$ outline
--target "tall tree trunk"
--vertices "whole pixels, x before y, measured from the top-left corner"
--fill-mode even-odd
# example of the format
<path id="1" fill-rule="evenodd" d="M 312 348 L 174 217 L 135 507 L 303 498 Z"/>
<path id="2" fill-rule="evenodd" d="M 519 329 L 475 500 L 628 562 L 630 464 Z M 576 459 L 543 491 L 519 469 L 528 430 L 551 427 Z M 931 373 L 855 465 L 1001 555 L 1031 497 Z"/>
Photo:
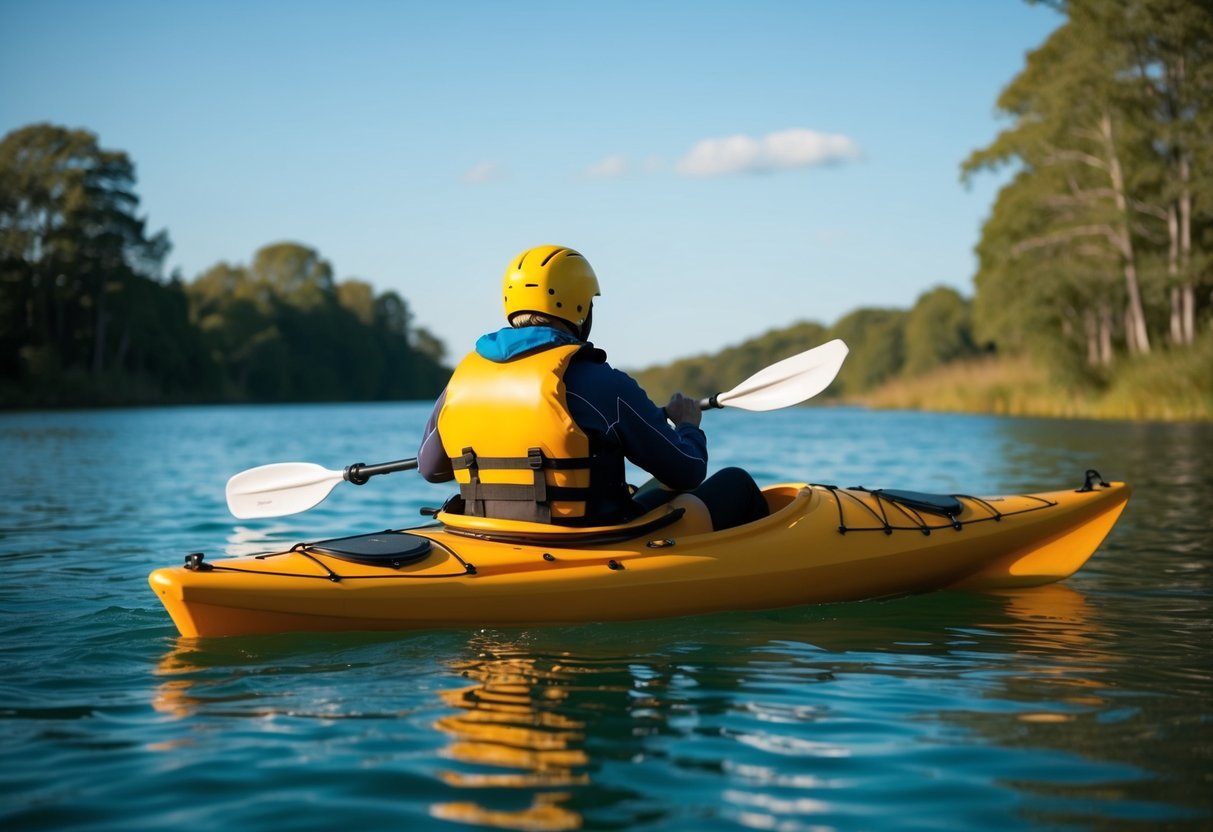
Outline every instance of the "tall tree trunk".
<path id="1" fill-rule="evenodd" d="M 1124 177 L 1115 143 L 1111 116 L 1106 110 L 1102 116 L 1100 126 L 1106 149 L 1109 175 L 1111 179 L 1119 220 L 1116 236 L 1123 262 L 1123 271 L 1127 295 L 1126 322 L 1126 341 L 1131 352 L 1149 353 L 1150 346 L 1136 266 L 1135 253 L 1129 224 L 1128 201 L 1125 188 Z"/>
<path id="2" fill-rule="evenodd" d="M 1172 344 L 1181 345 L 1185 343 L 1185 338 L 1183 328 L 1183 294 L 1181 286 L 1175 285 L 1169 289 L 1169 333 Z"/>
<path id="3" fill-rule="evenodd" d="M 1110 305 L 1105 301 L 1101 302 L 1100 319 L 1100 330 L 1099 353 L 1101 365 L 1107 367 L 1113 364 L 1113 343 L 1112 314 Z"/>
<path id="4" fill-rule="evenodd" d="M 1192 243 L 1192 195 L 1190 182 L 1191 176 L 1190 162 L 1187 154 L 1181 150 L 1179 157 L 1179 173 L 1181 185 L 1181 191 L 1178 203 L 1179 249 L 1178 253 L 1179 269 L 1182 279 L 1182 344 L 1191 345 L 1195 339 L 1195 279 L 1192 273 L 1191 255 Z"/>
<path id="5" fill-rule="evenodd" d="M 1195 339 L 1195 305 L 1195 299 L 1196 295 L 1194 282 L 1190 280 L 1181 288 L 1183 329 L 1185 336 L 1185 343 L 1189 345 L 1193 344 Z"/>
<path id="6" fill-rule="evenodd" d="M 1084 324 L 1087 346 L 1087 364 L 1091 367 L 1099 366 L 1100 357 L 1099 352 L 1099 325 L 1095 310 L 1089 307 L 1084 310 Z"/>
<path id="7" fill-rule="evenodd" d="M 1170 285 L 1169 292 L 1170 309 L 1169 322 L 1169 333 L 1172 344 L 1182 346 L 1185 342 L 1182 318 L 1182 295 L 1180 287 L 1182 279 L 1180 274 L 1179 259 L 1180 244 L 1179 211 L 1178 200 L 1167 207 L 1168 242 L 1168 260 L 1167 271 Z"/>

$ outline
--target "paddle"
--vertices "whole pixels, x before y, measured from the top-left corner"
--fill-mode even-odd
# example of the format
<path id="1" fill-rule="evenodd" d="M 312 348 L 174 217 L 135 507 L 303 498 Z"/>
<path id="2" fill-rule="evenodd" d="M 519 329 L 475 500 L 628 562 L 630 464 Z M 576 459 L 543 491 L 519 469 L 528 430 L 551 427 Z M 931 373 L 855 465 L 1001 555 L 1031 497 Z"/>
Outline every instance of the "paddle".
<path id="1" fill-rule="evenodd" d="M 829 386 L 839 371 L 849 349 L 842 340 L 836 339 L 817 347 L 782 360 L 757 372 L 730 390 L 699 400 L 702 409 L 727 407 L 752 411 L 766 411 L 784 408 L 801 403 L 817 395 Z"/>
<path id="2" fill-rule="evenodd" d="M 365 484 L 370 476 L 416 469 L 418 464 L 415 458 L 371 465 L 360 463 L 348 466 L 342 471 L 328 470 L 317 464 L 301 462 L 267 464 L 238 473 L 229 479 L 226 488 L 226 496 L 229 509 L 236 518 L 247 519 L 284 516 L 306 511 L 323 501 L 337 484 L 344 481 L 359 485 Z"/>
<path id="3" fill-rule="evenodd" d="M 348 466 L 342 471 L 329 470 L 312 463 L 278 463 L 259 466 L 234 475 L 227 483 L 226 496 L 230 512 L 238 518 L 247 519 L 283 516 L 308 510 L 323 501 L 337 484 L 344 481 L 362 485 L 372 476 L 417 468 L 416 458 L 371 465 L 360 463 Z M 782 360 L 754 374 L 729 391 L 718 393 L 699 401 L 703 409 L 728 407 L 753 411 L 769 411 L 801 403 L 823 391 L 835 378 L 848 352 L 847 346 L 840 340 L 834 340 L 815 348 Z"/>

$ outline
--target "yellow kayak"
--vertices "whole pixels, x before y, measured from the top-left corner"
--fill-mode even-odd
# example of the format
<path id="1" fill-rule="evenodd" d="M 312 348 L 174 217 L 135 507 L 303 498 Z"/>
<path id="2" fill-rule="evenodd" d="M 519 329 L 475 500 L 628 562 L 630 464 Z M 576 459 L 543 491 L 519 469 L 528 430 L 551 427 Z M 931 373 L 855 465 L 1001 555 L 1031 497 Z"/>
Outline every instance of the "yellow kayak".
<path id="1" fill-rule="evenodd" d="M 763 490 L 772 513 L 758 522 L 714 532 L 693 501 L 680 498 L 626 526 L 584 529 L 437 514 L 435 523 L 416 528 L 299 545 L 285 552 L 210 561 L 195 553 L 185 565 L 153 571 L 148 580 L 184 637 L 205 637 L 291 631 L 373 630 L 536 625 L 652 618 L 879 598 L 948 588 L 983 589 L 1035 586 L 1062 580 L 1080 569 L 1108 534 L 1130 497 L 1126 483 L 1092 483 L 1081 489 L 1014 496 L 982 497 L 857 489 L 799 483 L 774 485 Z"/>

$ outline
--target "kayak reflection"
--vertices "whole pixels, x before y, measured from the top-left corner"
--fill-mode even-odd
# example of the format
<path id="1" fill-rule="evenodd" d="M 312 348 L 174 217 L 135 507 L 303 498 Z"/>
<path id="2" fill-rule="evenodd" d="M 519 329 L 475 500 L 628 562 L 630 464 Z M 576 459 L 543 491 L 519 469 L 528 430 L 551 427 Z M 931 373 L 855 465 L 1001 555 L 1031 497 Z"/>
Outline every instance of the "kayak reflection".
<path id="1" fill-rule="evenodd" d="M 481 655 L 450 662 L 451 671 L 472 681 L 468 686 L 440 692 L 441 701 L 455 712 L 439 718 L 433 726 L 451 738 L 441 755 L 456 764 L 439 772 L 442 781 L 453 787 L 465 789 L 556 789 L 587 784 L 589 758 L 585 745 L 586 722 L 567 712 L 569 695 L 576 691 L 576 669 L 530 655 L 507 643 L 494 643 L 490 637 L 478 636 L 468 646 Z M 432 804 L 430 813 L 439 818 L 502 828 L 558 830 L 580 828 L 582 815 L 561 805 L 572 798 L 569 792 L 540 791 L 533 794 L 531 805 L 519 809 L 491 808 L 472 801 L 445 801 Z"/>
<path id="2" fill-rule="evenodd" d="M 1105 679 L 1125 660 L 1114 651 L 1104 648 L 1111 636 L 1098 622 L 1097 610 L 1090 605 L 1084 595 L 1066 586 L 1052 585 L 1028 590 L 1004 593 L 1005 615 L 980 626 L 1009 639 L 1015 666 L 1003 682 L 1002 698 L 1042 706 L 1015 714 L 1019 723 L 1047 723 L 1068 722 L 1112 706 L 1113 702 L 1105 692 L 1110 685 Z M 1009 740 L 1004 727 L 994 732 L 1000 742 Z"/>
<path id="3" fill-rule="evenodd" d="M 1097 604 L 1070 587 L 1056 585 L 1027 590 L 927 595 L 887 602 L 806 607 L 768 612 L 519 631 L 448 632 L 422 636 L 360 634 L 177 641 L 160 662 L 154 707 L 181 720 L 166 736 L 204 744 L 221 728 L 251 732 L 284 754 L 294 754 L 298 737 L 324 741 L 330 755 L 346 747 L 360 762 L 346 781 L 325 785 L 342 796 L 367 788 L 367 777 L 406 797 L 392 811 L 482 827 L 553 830 L 666 823 L 675 828 L 696 828 L 710 795 L 722 796 L 718 817 L 764 828 L 844 825 L 853 805 L 877 805 L 890 816 L 909 811 L 935 787 L 908 775 L 966 743 L 992 754 L 1014 749 L 1014 760 L 1046 761 L 1052 775 L 979 778 L 967 786 L 970 800 L 987 807 L 1036 798 L 1055 789 L 1064 811 L 1077 811 L 1083 778 L 1140 777 L 1142 770 L 1107 763 L 1141 756 L 1132 749 L 1097 749 L 1098 723 L 1123 705 L 1116 681 L 1125 664 Z M 896 713 L 897 735 L 872 728 Z M 1087 761 L 1074 756 L 1076 747 L 1096 751 Z M 252 724 L 231 717 L 266 717 Z M 864 697 L 877 684 L 883 696 Z"/>

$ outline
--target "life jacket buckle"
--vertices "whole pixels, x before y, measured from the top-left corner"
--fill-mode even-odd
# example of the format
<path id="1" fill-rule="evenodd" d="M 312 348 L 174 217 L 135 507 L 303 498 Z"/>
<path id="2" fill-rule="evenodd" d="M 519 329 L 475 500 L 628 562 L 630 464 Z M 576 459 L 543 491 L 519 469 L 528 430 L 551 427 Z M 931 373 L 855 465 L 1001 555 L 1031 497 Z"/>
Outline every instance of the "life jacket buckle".
<path id="1" fill-rule="evenodd" d="M 459 490 L 465 495 L 465 505 L 470 514 L 474 516 L 485 516 L 485 507 L 481 492 L 477 455 L 472 446 L 462 448 L 462 465 L 469 473 L 469 482 Z"/>
<path id="2" fill-rule="evenodd" d="M 477 456 L 472 447 L 466 447 L 462 449 L 462 462 L 464 467 L 470 471 L 473 478 L 478 478 L 478 473 Z"/>
<path id="3" fill-rule="evenodd" d="M 545 465 L 545 459 L 541 447 L 528 448 L 527 455 L 527 462 L 529 467 L 533 472 L 534 496 L 535 502 L 541 506 L 546 506 L 548 501 L 546 475 L 544 471 Z M 550 514 L 545 521 L 550 522 Z"/>

